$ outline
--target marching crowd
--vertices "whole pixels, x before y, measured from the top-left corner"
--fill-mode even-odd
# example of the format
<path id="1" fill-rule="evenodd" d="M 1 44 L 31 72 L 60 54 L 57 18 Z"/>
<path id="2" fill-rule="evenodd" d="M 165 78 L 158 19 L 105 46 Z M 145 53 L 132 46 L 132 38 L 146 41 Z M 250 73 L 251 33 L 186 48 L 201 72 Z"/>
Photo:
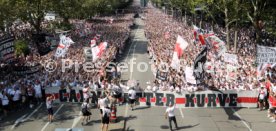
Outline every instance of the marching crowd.
<path id="1" fill-rule="evenodd" d="M 207 61 L 204 68 L 206 72 L 205 75 L 205 85 L 197 85 L 186 82 L 185 69 L 187 67 L 193 67 L 195 59 L 204 46 L 199 41 L 194 39 L 194 28 L 185 23 L 174 20 L 170 16 L 155 8 L 150 7 L 147 11 L 146 18 L 146 28 L 145 26 L 146 36 L 149 40 L 148 52 L 153 62 L 152 67 L 155 75 L 159 69 L 160 70 L 168 69 L 166 80 L 161 80 L 156 77 L 152 85 L 148 82 L 147 90 L 154 91 L 160 90 L 167 91 L 174 91 L 176 92 L 187 91 L 191 92 L 209 89 L 216 90 L 259 90 L 258 103 L 261 111 L 265 107 L 270 107 L 268 117 L 272 118 L 272 122 L 275 122 L 275 109 L 271 105 L 272 99 L 276 99 L 276 66 L 269 65 L 261 71 L 257 71 L 257 66 L 255 62 L 257 51 L 255 35 L 253 28 L 241 28 L 238 33 L 237 48 L 236 53 L 232 44 L 226 53 L 236 54 L 238 59 L 238 63 L 232 63 L 226 62 L 223 55 L 221 56 L 215 52 L 215 48 L 211 48 L 208 52 L 207 57 Z M 178 70 L 174 69 L 170 66 L 176 42 L 177 35 L 179 35 L 185 39 L 189 44 L 181 57 L 180 67 Z M 263 30 L 263 35 L 265 37 L 259 45 L 270 46 L 274 47 L 276 39 L 272 37 Z M 226 40 L 223 28 L 215 25 L 213 30 L 214 34 L 224 41 Z M 230 42 L 234 43 L 234 31 L 230 30 Z M 203 23 L 203 28 L 210 29 L 210 23 Z M 158 66 L 163 63 L 167 63 L 166 66 Z M 228 65 L 233 66 L 233 68 L 228 69 Z"/>
<path id="2" fill-rule="evenodd" d="M 91 22 L 85 22 L 76 20 L 72 20 L 71 23 L 77 27 L 66 35 L 72 39 L 75 43 L 71 45 L 66 54 L 62 59 L 69 59 L 80 64 L 80 65 L 86 61 L 85 58 L 84 47 L 90 47 L 90 41 L 98 34 L 101 36 L 97 43 L 104 42 L 108 42 L 108 47 L 100 58 L 96 62 L 98 68 L 89 73 L 85 72 L 80 66 L 80 70 L 76 73 L 74 66 L 70 69 L 66 69 L 63 73 L 61 70 L 62 63 L 60 58 L 55 58 L 55 49 L 44 56 L 40 56 L 36 48 L 32 47 L 29 55 L 25 57 L 20 55 L 21 60 L 17 64 L 12 66 L 8 64 L 1 64 L 0 96 L 2 109 L 3 109 L 6 116 L 10 108 L 11 109 L 20 110 L 28 107 L 32 108 L 36 104 L 42 102 L 47 98 L 42 98 L 46 88 L 54 87 L 63 89 L 69 87 L 69 88 L 82 87 L 86 84 L 93 85 L 99 85 L 99 88 L 107 88 L 106 85 L 108 80 L 108 76 L 105 70 L 107 63 L 113 61 L 118 54 L 122 53 L 130 32 L 129 26 L 131 26 L 133 22 L 133 14 L 128 13 L 115 18 L 109 17 L 95 17 Z M 14 66 L 31 65 L 37 64 L 37 62 L 41 64 L 39 71 L 32 74 L 27 74 L 18 76 L 13 73 Z M 43 67 L 49 59 L 55 61 L 57 65 L 55 72 L 47 72 Z M 114 19 L 112 23 L 109 22 L 110 19 Z M 84 30 L 86 32 L 80 32 Z"/>
<path id="3" fill-rule="evenodd" d="M 206 85 L 198 85 L 190 84 L 186 81 L 185 74 L 185 67 L 193 67 L 196 56 L 203 48 L 199 42 L 194 40 L 193 34 L 194 30 L 191 26 L 174 20 L 159 10 L 149 7 L 145 16 L 145 30 L 146 36 L 149 40 L 148 52 L 153 62 L 152 66 L 154 70 L 154 74 L 163 67 L 158 66 L 162 63 L 171 63 L 175 43 L 177 35 L 182 36 L 189 44 L 181 57 L 181 68 L 177 70 L 170 67 L 164 67 L 169 69 L 166 80 L 164 81 L 157 79 L 153 81 L 153 85 L 148 84 L 147 89 L 153 91 L 161 90 L 166 91 L 177 91 L 175 92 L 188 91 L 192 92 L 194 91 L 205 90 L 208 88 L 214 88 L 220 90 L 258 90 L 266 95 L 261 99 L 268 98 L 269 95 L 276 97 L 276 67 L 268 67 L 261 75 L 260 79 L 256 77 L 257 73 L 255 62 L 256 56 L 256 42 L 252 36 L 254 34 L 252 30 L 248 29 L 241 29 L 238 33 L 238 37 L 237 52 L 231 47 L 226 52 L 238 55 L 238 63 L 234 65 L 234 71 L 229 72 L 227 66 L 229 63 L 225 62 L 223 56 L 218 56 L 213 48 L 208 51 L 206 69 L 212 71 L 206 73 L 205 81 Z M 99 34 L 100 38 L 96 43 L 104 42 L 108 42 L 108 47 L 102 56 L 96 62 L 97 67 L 102 67 L 89 73 L 85 72 L 81 66 L 79 72 L 75 72 L 75 68 L 68 69 L 63 72 L 61 70 L 62 63 L 60 58 L 54 58 L 55 50 L 41 57 L 37 52 L 35 48 L 32 48 L 30 55 L 22 58 L 25 63 L 40 63 L 42 64 L 41 70 L 31 75 L 16 76 L 8 71 L 11 68 L 1 64 L 0 85 L 0 96 L 2 108 L 6 116 L 10 108 L 20 110 L 19 106 L 22 107 L 33 107 L 34 104 L 39 104 L 44 101 L 42 97 L 46 88 L 55 87 L 62 89 L 69 88 L 83 87 L 87 86 L 92 87 L 96 90 L 99 88 L 116 88 L 119 84 L 116 79 L 110 83 L 105 69 L 108 63 L 116 59 L 118 55 L 122 53 L 130 34 L 130 27 L 133 22 L 133 14 L 124 14 L 126 15 L 116 17 L 112 23 L 108 22 L 113 17 L 95 17 L 95 21 L 89 22 L 74 20 L 70 22 L 76 25 L 76 29 L 67 34 L 75 43 L 71 45 L 64 58 L 77 62 L 81 65 L 87 60 L 83 51 L 83 47 L 90 47 L 90 42 L 92 38 Z M 57 63 L 55 72 L 48 72 L 42 68 L 50 59 Z M 102 97 L 99 103 L 102 114 L 111 113 L 108 107 L 103 101 L 107 98 Z M 48 97 L 46 103 L 49 115 L 49 121 L 52 121 L 52 116 L 53 112 L 51 108 L 51 102 L 54 97 Z M 225 40 L 225 36 L 221 34 L 222 28 L 215 26 L 214 31 L 222 40 Z M 131 90 L 130 100 L 135 98 L 135 91 Z M 263 41 L 269 43 L 273 43 L 275 39 L 267 39 Z M 119 69 L 113 67 L 112 72 L 119 72 Z M 82 105 L 83 108 L 87 108 L 87 100 Z M 264 106 L 264 101 L 260 101 L 260 107 Z M 118 74 L 114 73 L 111 77 L 116 78 Z M 92 115 L 87 112 L 83 114 L 86 116 Z M 271 116 L 276 110 L 270 110 Z M 18 36 L 22 37 L 22 34 L 18 33 Z M 231 34 L 231 40 L 233 40 L 233 35 Z M 84 92 L 84 97 L 88 97 Z M 133 105 L 134 100 L 130 101 Z M 265 87 L 266 91 L 262 91 Z"/>
<path id="4" fill-rule="evenodd" d="M 164 67 L 169 69 L 166 82 L 156 79 L 154 82 L 154 89 L 178 91 L 184 90 L 191 91 L 203 90 L 207 87 L 214 87 L 220 90 L 252 90 L 260 88 L 260 80 L 263 79 L 267 82 L 269 81 L 272 86 L 276 86 L 276 73 L 275 75 L 276 68 L 272 67 L 261 73 L 262 77 L 257 78 L 257 70 L 255 62 L 256 56 L 256 40 L 251 36 L 255 34 L 249 29 L 241 29 L 238 33 L 237 53 L 235 53 L 232 45 L 229 50 L 228 48 L 227 53 L 236 54 L 238 58 L 238 63 L 230 65 L 235 68 L 230 70 L 227 66 L 232 63 L 227 63 L 224 59 L 223 55 L 220 56 L 215 53 L 215 49 L 213 48 L 208 51 L 207 60 L 205 64 L 206 76 L 205 82 L 209 85 L 201 85 L 197 86 L 186 82 L 185 75 L 185 67 L 193 67 L 195 59 L 203 47 L 199 41 L 195 41 L 193 27 L 181 22 L 176 21 L 161 11 L 150 7 L 146 16 L 146 35 L 150 42 L 148 49 L 151 59 L 152 57 L 154 74 L 163 67 L 158 66 L 162 63 L 168 63 L 169 66 L 171 62 L 177 35 L 182 36 L 189 44 L 180 59 L 182 59 L 180 69 L 176 70 L 170 67 Z M 224 30 L 218 26 L 215 26 L 214 33 L 224 41 L 225 37 L 221 32 Z M 231 40 L 233 40 L 233 35 L 230 35 Z M 268 73 L 270 77 L 266 77 Z M 158 20 L 162 19 L 162 21 Z"/>

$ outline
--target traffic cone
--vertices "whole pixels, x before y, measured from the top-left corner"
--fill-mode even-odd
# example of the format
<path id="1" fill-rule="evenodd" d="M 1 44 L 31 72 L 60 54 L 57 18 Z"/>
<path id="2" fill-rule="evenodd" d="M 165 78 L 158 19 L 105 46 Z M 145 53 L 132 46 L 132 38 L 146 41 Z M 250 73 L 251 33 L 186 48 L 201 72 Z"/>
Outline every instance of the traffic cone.
<path id="1" fill-rule="evenodd" d="M 113 105 L 111 111 L 111 115 L 110 122 L 112 123 L 116 123 L 117 119 L 116 114 L 116 109 L 115 105 Z"/>

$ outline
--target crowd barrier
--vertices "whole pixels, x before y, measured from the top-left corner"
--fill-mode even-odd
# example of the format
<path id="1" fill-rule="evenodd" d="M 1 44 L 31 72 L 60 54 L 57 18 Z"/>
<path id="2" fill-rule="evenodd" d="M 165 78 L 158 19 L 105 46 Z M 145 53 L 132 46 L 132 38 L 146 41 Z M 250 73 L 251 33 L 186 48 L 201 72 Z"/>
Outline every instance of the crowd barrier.
<path id="1" fill-rule="evenodd" d="M 258 91 L 255 90 L 249 91 L 227 90 L 229 91 L 203 91 L 190 93 L 190 92 L 175 93 L 163 91 L 157 92 L 156 93 L 150 92 L 143 92 L 137 93 L 138 100 L 138 104 L 142 106 L 167 106 L 170 104 L 176 104 L 176 107 L 183 108 L 188 108 L 192 107 L 196 108 L 209 107 L 246 107 L 250 108 L 257 107 L 258 95 Z M 51 92 L 51 93 L 46 91 L 46 96 L 54 94 L 57 101 L 62 102 L 83 102 L 83 93 L 81 89 L 76 89 L 70 90 L 62 89 L 55 93 Z M 122 97 L 121 102 L 124 103 L 128 101 L 128 93 L 123 93 Z M 270 99 L 272 106 L 276 106 L 276 99 L 272 98 Z M 96 91 L 97 98 L 102 94 L 101 90 Z"/>

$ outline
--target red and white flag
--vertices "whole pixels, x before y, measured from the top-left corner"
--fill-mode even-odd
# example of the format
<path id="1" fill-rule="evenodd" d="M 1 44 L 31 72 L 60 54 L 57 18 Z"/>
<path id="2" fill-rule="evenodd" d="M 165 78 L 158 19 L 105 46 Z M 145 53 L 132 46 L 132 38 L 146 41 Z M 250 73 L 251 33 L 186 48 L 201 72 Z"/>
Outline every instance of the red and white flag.
<path id="1" fill-rule="evenodd" d="M 106 49 L 107 47 L 107 42 L 103 42 L 101 43 L 97 46 L 92 48 L 92 50 L 93 62 L 94 62 L 99 58 L 100 58 Z"/>
<path id="2" fill-rule="evenodd" d="M 177 40 L 176 42 L 174 51 L 172 60 L 171 65 L 172 68 L 177 69 L 179 68 L 180 62 L 179 58 L 182 56 L 184 49 L 186 49 L 188 45 L 187 41 L 185 41 L 182 37 L 178 35 Z"/>

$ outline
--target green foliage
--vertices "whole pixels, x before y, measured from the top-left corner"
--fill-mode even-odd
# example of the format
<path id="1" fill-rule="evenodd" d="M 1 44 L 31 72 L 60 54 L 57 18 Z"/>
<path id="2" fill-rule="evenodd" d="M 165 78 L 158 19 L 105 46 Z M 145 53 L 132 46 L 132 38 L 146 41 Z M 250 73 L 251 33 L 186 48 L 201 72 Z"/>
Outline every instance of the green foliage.
<path id="1" fill-rule="evenodd" d="M 17 17 L 13 14 L 15 14 L 15 10 L 11 9 L 13 8 L 11 5 L 9 0 L 0 0 L 0 30 L 4 31 L 5 25 L 5 23 L 8 27 L 9 25 L 9 23 L 13 22 L 16 18 Z"/>
<path id="2" fill-rule="evenodd" d="M 62 23 L 56 22 L 52 22 L 52 26 L 53 30 L 56 29 L 65 30 L 63 31 L 71 30 L 73 27 L 73 25 L 69 23 L 65 22 L 60 22 Z"/>
<path id="3" fill-rule="evenodd" d="M 30 50 L 29 50 L 27 41 L 25 40 L 21 40 L 23 39 L 19 40 L 16 40 L 15 43 L 15 52 L 17 56 L 21 55 L 22 54 L 26 55 L 29 54 Z"/>
<path id="4" fill-rule="evenodd" d="M 44 17 L 46 12 L 52 10 L 53 4 L 53 0 L 10 0 L 10 6 L 12 7 L 10 8 L 15 10 L 15 16 L 25 22 L 29 22 L 34 28 L 36 32 L 36 33 L 40 33 L 41 29 L 41 23 L 44 19 Z"/>

